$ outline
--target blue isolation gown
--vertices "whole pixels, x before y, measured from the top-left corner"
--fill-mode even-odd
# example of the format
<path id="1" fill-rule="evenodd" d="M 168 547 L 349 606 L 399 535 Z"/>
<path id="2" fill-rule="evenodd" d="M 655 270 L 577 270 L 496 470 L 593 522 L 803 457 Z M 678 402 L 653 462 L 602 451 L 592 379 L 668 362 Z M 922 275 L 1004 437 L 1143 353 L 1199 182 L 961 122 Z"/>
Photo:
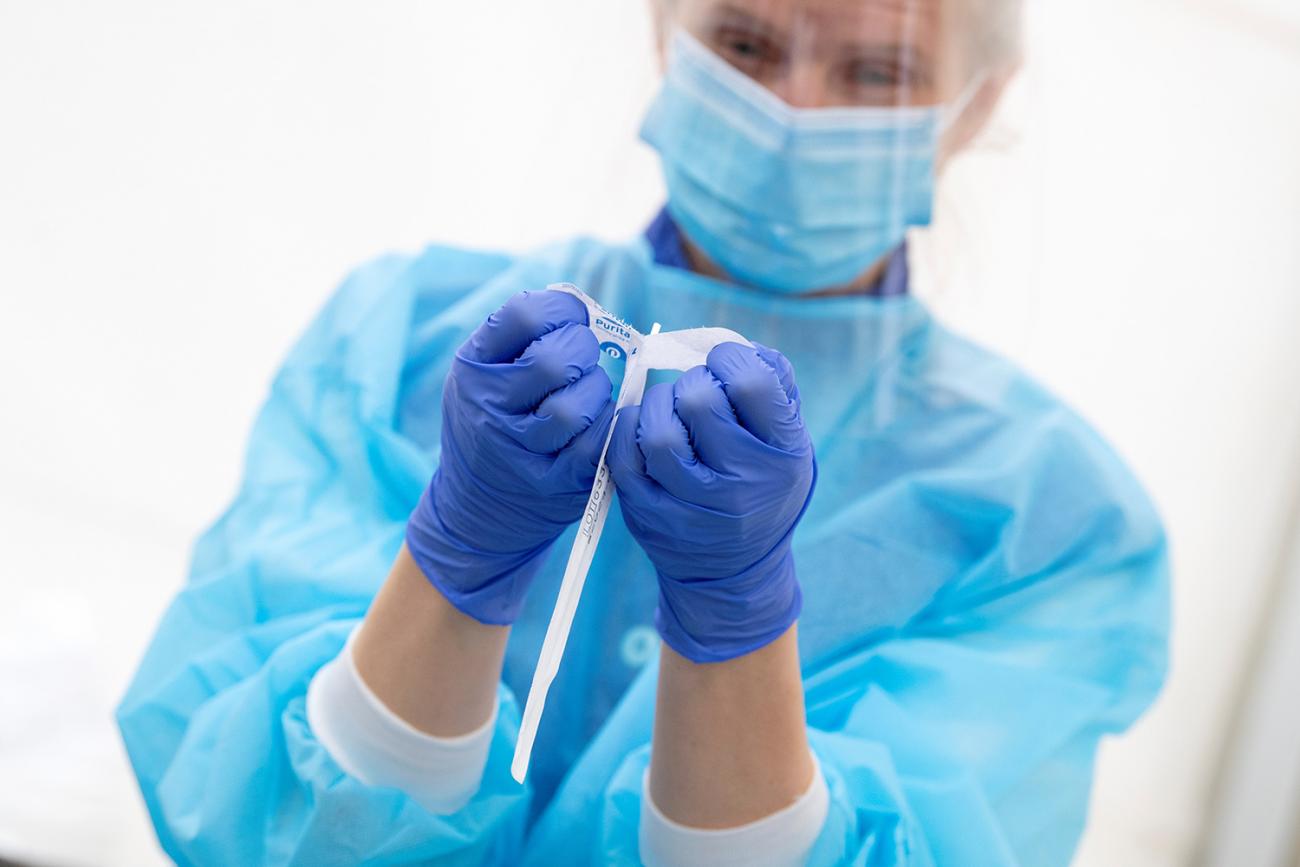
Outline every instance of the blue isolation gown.
<path id="1" fill-rule="evenodd" d="M 522 259 L 438 247 L 372 262 L 346 280 L 285 361 L 251 435 L 244 480 L 234 503 L 196 545 L 190 579 L 169 608 L 118 713 L 122 734 L 164 849 L 181 864 L 635 864 L 641 787 L 651 739 L 657 656 L 654 571 L 612 508 L 543 720 L 526 785 L 515 784 L 508 771 L 518 720 L 574 531 L 555 544 L 510 638 L 500 690 L 501 710 L 480 792 L 455 815 L 430 815 L 398 790 L 366 786 L 342 772 L 308 727 L 304 696 L 314 672 L 337 655 L 390 569 L 410 513 L 439 460 L 440 390 L 454 352 L 478 323 L 516 292 L 570 280 L 642 330 L 724 325 L 786 354 L 795 367 L 820 468 L 818 490 L 793 539 L 806 604 L 799 624 L 810 741 L 827 778 L 831 808 L 811 858 L 813 864 L 1065 865 L 1082 830 L 1099 738 L 1125 729 L 1152 702 L 1166 671 L 1168 589 L 1165 535 L 1148 499 L 1108 446 L 1070 410 L 1007 362 L 945 330 L 909 295 L 801 299 L 758 294 L 659 263 L 645 240 L 623 247 L 582 239 Z M 896 255 L 885 284 L 898 282 L 903 257 Z"/>

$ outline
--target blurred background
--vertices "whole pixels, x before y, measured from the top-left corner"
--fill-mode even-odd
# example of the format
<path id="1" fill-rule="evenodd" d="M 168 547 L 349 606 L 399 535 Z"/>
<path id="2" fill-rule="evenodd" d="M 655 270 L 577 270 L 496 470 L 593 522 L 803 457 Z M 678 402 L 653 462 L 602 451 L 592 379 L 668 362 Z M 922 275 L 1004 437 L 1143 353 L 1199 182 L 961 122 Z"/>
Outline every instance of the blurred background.
<path id="1" fill-rule="evenodd" d="M 634 136 L 655 80 L 647 10 L 640 0 L 317 3 L 0 0 L 0 771 L 0 858 L 55 865 L 141 865 L 162 862 L 109 715 L 163 608 L 185 573 L 190 542 L 235 493 L 244 438 L 281 356 L 348 269 L 382 252 L 436 240 L 517 251 L 582 232 L 615 239 L 639 232 L 662 198 L 655 158 Z M 980 255 L 945 274 L 922 275 L 920 290 L 948 322 L 1016 358 L 1089 417 L 1130 461 L 1159 504 L 1170 528 L 1175 566 L 1173 675 L 1158 704 L 1129 735 L 1105 745 L 1079 865 L 1300 865 L 1300 5 L 1293 0 L 1030 0 L 1027 67 L 990 136 L 945 179 L 941 221 L 920 246 L 963 234 Z"/>

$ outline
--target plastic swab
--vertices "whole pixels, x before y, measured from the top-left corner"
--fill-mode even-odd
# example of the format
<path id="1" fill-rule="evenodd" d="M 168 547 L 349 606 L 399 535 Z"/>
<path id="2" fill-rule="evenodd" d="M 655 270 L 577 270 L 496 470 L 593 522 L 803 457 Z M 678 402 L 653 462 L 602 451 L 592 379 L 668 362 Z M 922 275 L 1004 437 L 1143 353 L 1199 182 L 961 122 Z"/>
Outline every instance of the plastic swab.
<path id="1" fill-rule="evenodd" d="M 607 452 L 618 417 L 617 413 L 603 446 L 592 489 L 571 549 L 525 705 L 511 768 L 512 776 L 521 784 L 525 778 L 548 691 L 558 671 L 579 601 L 608 513 L 614 490 L 607 462 Z M 570 284 L 558 284 L 547 288 L 570 292 L 587 304 L 593 329 L 600 338 L 616 334 L 616 341 L 627 354 L 627 365 L 616 405 L 618 409 L 641 402 L 649 369 L 685 370 L 703 362 L 714 345 L 730 341 L 750 345 L 741 335 L 727 329 L 707 328 L 661 333 L 659 322 L 644 337 Z"/>

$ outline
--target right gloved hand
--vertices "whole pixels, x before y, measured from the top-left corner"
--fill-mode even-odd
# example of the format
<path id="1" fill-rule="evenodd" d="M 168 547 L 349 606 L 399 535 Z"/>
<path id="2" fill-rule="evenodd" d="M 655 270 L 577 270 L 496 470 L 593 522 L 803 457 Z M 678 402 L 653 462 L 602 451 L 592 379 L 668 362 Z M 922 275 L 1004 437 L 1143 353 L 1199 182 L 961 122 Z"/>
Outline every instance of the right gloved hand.
<path id="1" fill-rule="evenodd" d="M 407 524 L 406 547 L 426 576 L 458 610 L 484 623 L 503 625 L 515 621 L 525 593 L 549 545 L 584 511 L 614 409 L 611 381 L 598 364 L 600 351 L 583 303 L 568 293 L 549 291 L 518 293 L 482 324 L 456 354 L 443 388 L 440 466 Z"/>
<path id="2" fill-rule="evenodd" d="M 801 415 L 799 394 L 791 365 L 782 354 L 768 347 L 723 343 L 710 350 L 706 364 L 689 369 L 674 383 L 651 386 L 639 406 L 626 406 L 617 422 L 607 458 L 627 527 L 656 567 L 660 593 L 654 622 L 662 638 L 674 651 L 697 663 L 725 661 L 751 652 L 783 635 L 800 614 L 802 598 L 791 547 L 793 531 L 810 501 L 817 474 L 813 446 Z"/>

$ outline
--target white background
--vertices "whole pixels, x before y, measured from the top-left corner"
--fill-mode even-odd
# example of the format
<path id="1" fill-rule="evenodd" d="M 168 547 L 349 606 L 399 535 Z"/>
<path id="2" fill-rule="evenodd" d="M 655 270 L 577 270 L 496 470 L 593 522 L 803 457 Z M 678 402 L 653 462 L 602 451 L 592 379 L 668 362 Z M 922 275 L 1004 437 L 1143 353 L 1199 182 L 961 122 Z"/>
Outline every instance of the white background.
<path id="1" fill-rule="evenodd" d="M 108 715 L 168 598 L 184 574 L 189 542 L 235 492 L 244 437 L 279 357 L 347 269 L 385 249 L 415 249 L 428 239 L 518 250 L 583 231 L 618 239 L 638 230 L 660 196 L 654 160 L 634 136 L 654 75 L 643 5 L 635 0 L 565 0 L 461 3 L 375 2 L 0 2 L 0 707 L 0 853 L 56 863 L 145 865 L 159 857 Z M 1007 107 L 1018 156 L 975 154 L 952 172 L 935 241 L 979 239 L 970 274 L 929 292 L 941 313 L 1017 357 L 1090 416 L 1127 456 L 1157 498 L 1172 532 L 1176 570 L 1174 677 L 1157 707 L 1129 736 L 1106 747 L 1081 864 L 1186 864 L 1205 828 L 1215 773 L 1300 485 L 1300 20 L 1286 0 L 1042 0 L 1033 17 L 1030 71 Z"/>

